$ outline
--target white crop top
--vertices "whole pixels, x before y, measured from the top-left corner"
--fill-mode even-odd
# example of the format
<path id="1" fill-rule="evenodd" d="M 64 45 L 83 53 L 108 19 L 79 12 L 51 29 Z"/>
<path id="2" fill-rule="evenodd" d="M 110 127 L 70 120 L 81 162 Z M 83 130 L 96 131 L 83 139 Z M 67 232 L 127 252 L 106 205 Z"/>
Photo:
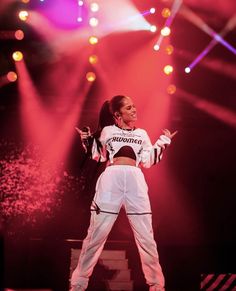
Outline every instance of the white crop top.
<path id="1" fill-rule="evenodd" d="M 114 156 L 122 147 L 127 146 L 131 147 L 136 157 L 136 166 L 142 165 L 143 167 L 148 168 L 160 161 L 162 157 L 163 151 L 171 142 L 170 138 L 162 134 L 159 139 L 152 145 L 149 137 L 146 131 L 142 129 L 138 128 L 133 130 L 122 129 L 114 125 L 104 127 L 101 133 L 99 140 L 102 146 L 102 149 L 98 150 L 98 146 L 96 141 L 94 138 L 92 149 L 92 158 L 98 161 L 104 162 L 108 159 L 112 164 Z"/>

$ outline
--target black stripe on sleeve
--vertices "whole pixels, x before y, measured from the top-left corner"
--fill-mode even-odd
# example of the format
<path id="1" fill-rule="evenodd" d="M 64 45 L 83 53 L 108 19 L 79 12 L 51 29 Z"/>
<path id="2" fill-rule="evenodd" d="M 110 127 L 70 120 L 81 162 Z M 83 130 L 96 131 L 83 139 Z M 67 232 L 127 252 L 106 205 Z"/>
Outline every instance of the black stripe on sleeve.
<path id="1" fill-rule="evenodd" d="M 155 165 L 157 162 L 157 148 L 154 148 L 154 161 L 153 165 Z"/>
<path id="2" fill-rule="evenodd" d="M 163 153 L 163 148 L 160 147 L 160 152 L 158 156 L 158 162 L 160 162 L 162 153 Z"/>

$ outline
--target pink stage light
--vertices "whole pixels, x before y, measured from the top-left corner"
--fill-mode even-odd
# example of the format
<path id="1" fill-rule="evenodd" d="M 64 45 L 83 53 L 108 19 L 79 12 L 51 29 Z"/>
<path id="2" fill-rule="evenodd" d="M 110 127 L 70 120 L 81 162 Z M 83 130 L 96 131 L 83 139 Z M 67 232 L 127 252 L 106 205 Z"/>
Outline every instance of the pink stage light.
<path id="1" fill-rule="evenodd" d="M 187 102 L 197 109 L 201 110 L 206 113 L 215 118 L 227 124 L 236 128 L 236 116 L 235 112 L 216 104 L 200 98 L 200 97 L 196 96 L 185 91 L 181 89 L 177 89 L 178 94 L 176 94 L 177 97 Z"/>
<path id="2" fill-rule="evenodd" d="M 22 40 L 24 37 L 24 32 L 22 30 L 19 30 L 15 31 L 15 38 L 18 40 Z"/>
<path id="3" fill-rule="evenodd" d="M 52 167 L 57 167 L 63 162 L 65 162 L 71 143 L 75 135 L 75 130 L 74 128 L 77 122 L 81 108 L 81 98 L 77 97 L 72 100 L 68 95 L 62 99 L 62 96 L 57 96 L 62 100 L 55 100 L 52 108 L 57 108 L 60 102 L 66 112 L 54 111 L 50 110 L 50 105 L 45 106 L 42 102 L 41 97 L 38 93 L 30 76 L 24 61 L 20 63 L 17 63 L 16 66 L 18 74 L 18 83 L 21 100 L 21 107 L 20 105 L 23 134 L 26 142 L 38 145 L 41 150 L 41 154 Z M 81 90 L 81 94 L 85 94 L 91 85 L 87 85 Z"/>
<path id="4" fill-rule="evenodd" d="M 11 71 L 12 72 L 8 72 L 7 74 L 0 77 L 0 88 L 8 84 L 16 81 L 17 79 L 17 74 L 15 72 Z"/>
<path id="5" fill-rule="evenodd" d="M 8 72 L 7 77 L 7 78 L 9 81 L 10 82 L 15 82 L 17 79 L 17 74 L 15 72 L 11 71 L 12 72 Z"/>

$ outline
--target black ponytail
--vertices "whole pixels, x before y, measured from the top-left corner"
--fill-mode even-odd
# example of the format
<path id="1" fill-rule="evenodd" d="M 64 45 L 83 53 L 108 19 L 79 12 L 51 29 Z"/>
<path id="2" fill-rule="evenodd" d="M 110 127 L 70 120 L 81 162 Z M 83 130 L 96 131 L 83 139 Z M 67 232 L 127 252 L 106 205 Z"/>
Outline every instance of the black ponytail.
<path id="1" fill-rule="evenodd" d="M 116 124 L 115 123 L 115 119 L 114 116 L 115 112 L 119 112 L 121 107 L 123 106 L 123 101 L 126 96 L 122 95 L 115 95 L 110 101 L 108 100 L 105 101 L 102 106 L 100 110 L 99 117 L 98 126 L 96 131 L 93 135 L 93 136 L 96 140 L 98 145 L 98 149 L 102 148 L 101 147 L 99 139 L 102 129 L 107 126 Z"/>
<path id="2" fill-rule="evenodd" d="M 115 95 L 110 101 L 108 100 L 105 101 L 102 106 L 99 113 L 99 117 L 97 129 L 92 135 L 89 139 L 89 145 L 87 149 L 87 156 L 90 157 L 92 156 L 92 148 L 94 139 L 96 140 L 97 146 L 98 151 L 101 152 L 102 146 L 102 145 L 99 139 L 102 131 L 104 127 L 112 125 L 116 124 L 115 123 L 115 114 L 116 112 L 120 112 L 121 107 L 123 106 L 123 102 L 125 98 L 128 98 L 126 96 L 122 95 Z"/>
<path id="3" fill-rule="evenodd" d="M 115 121 L 112 113 L 110 109 L 110 101 L 108 100 L 106 100 L 103 104 L 100 111 L 99 115 L 98 130 L 102 130 L 105 126 L 107 126 L 115 124 Z"/>
<path id="4" fill-rule="evenodd" d="M 97 148 L 99 152 L 101 151 L 102 147 L 101 143 L 99 139 L 102 131 L 104 127 L 112 125 L 116 124 L 115 123 L 115 114 L 116 112 L 120 112 L 120 110 L 123 105 L 123 100 L 127 97 L 123 95 L 115 95 L 110 101 L 108 100 L 105 101 L 102 106 L 99 113 L 99 117 L 97 129 L 92 135 L 90 139 L 89 140 L 89 146 L 87 150 L 88 156 L 92 156 L 92 150 L 93 140 L 95 139 L 97 144 Z"/>
<path id="5" fill-rule="evenodd" d="M 98 144 L 99 146 L 100 144 L 99 138 L 102 130 L 102 129 L 107 126 L 115 124 L 115 121 L 113 115 L 110 110 L 110 101 L 108 100 L 106 100 L 103 104 L 101 108 L 99 113 L 99 117 L 97 129 L 93 136 L 96 140 Z M 100 149 L 100 146 L 99 147 Z"/>
<path id="6" fill-rule="evenodd" d="M 104 127 L 107 126 L 115 124 L 115 120 L 114 115 L 115 117 L 115 112 L 120 112 L 121 107 L 123 106 L 123 102 L 126 97 L 127 96 L 121 95 L 115 95 L 110 101 L 108 100 L 105 101 L 102 106 L 100 110 L 99 117 L 98 125 L 96 133 L 97 132 L 101 132 Z"/>

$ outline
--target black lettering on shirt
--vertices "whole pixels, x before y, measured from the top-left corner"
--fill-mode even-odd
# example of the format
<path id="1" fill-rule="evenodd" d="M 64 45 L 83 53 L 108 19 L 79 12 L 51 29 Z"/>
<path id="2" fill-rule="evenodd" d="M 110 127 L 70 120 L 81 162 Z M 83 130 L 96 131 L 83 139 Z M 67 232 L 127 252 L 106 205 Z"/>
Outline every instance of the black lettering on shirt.
<path id="1" fill-rule="evenodd" d="M 120 142 L 129 143 L 142 144 L 142 140 L 138 139 L 130 138 L 122 137 L 118 137 L 114 136 L 112 139 L 112 142 Z"/>

